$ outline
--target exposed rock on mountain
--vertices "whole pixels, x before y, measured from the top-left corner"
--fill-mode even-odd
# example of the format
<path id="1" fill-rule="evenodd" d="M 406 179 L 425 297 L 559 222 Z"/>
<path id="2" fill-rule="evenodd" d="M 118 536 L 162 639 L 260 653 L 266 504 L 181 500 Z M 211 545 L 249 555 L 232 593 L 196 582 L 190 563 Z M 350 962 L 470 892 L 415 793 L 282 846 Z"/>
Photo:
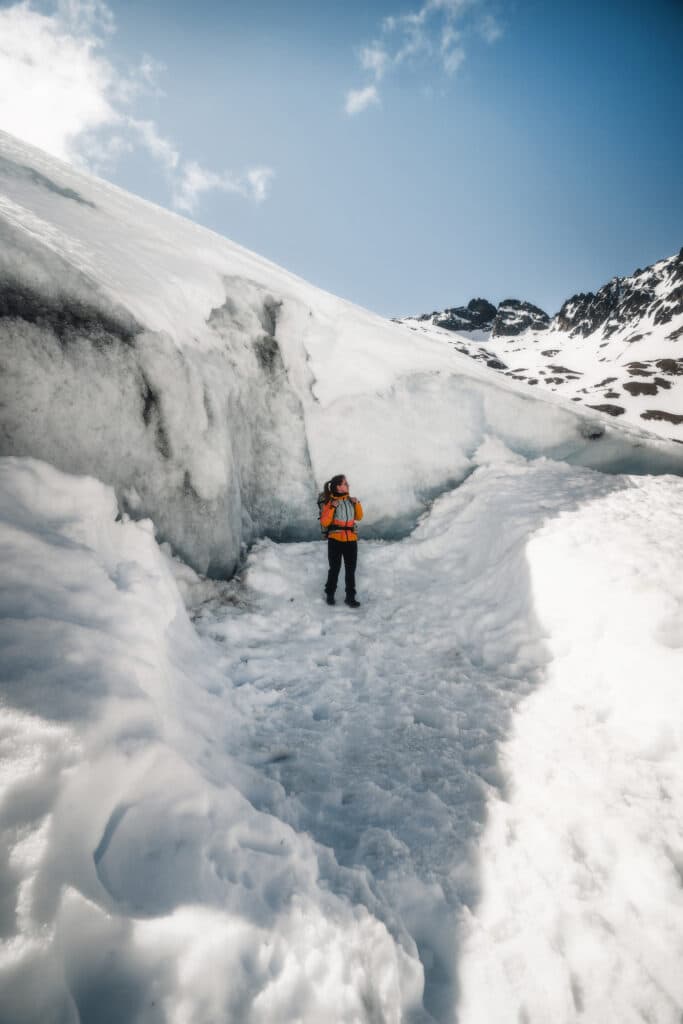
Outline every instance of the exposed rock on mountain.
<path id="1" fill-rule="evenodd" d="M 496 307 L 484 299 L 478 298 L 470 301 L 467 306 L 457 307 L 421 316 L 420 320 L 429 320 L 436 326 L 448 330 L 464 332 L 479 330 L 484 331 L 490 331 L 497 313 Z"/>
<path id="2" fill-rule="evenodd" d="M 559 312 L 552 318 L 535 304 L 515 299 L 505 299 L 496 307 L 483 298 L 472 299 L 467 305 L 406 318 L 461 333 L 477 330 L 490 331 L 491 337 L 515 337 L 527 331 L 539 332 L 552 329 L 565 333 L 572 337 L 587 337 L 599 330 L 606 339 L 627 328 L 634 330 L 627 340 L 632 343 L 643 338 L 643 321 L 649 321 L 652 326 L 666 325 L 683 312 L 683 247 L 678 254 L 644 269 L 638 269 L 629 277 L 615 277 L 595 293 L 577 293 L 564 302 Z M 678 340 L 683 334 L 683 328 L 678 327 L 669 336 L 670 340 Z"/>
<path id="3" fill-rule="evenodd" d="M 505 299 L 498 307 L 491 331 L 491 337 L 514 337 L 528 330 L 539 331 L 544 330 L 549 326 L 551 319 L 542 309 L 530 303 L 513 299 Z"/>
<path id="4" fill-rule="evenodd" d="M 618 416 L 663 435 L 683 443 L 683 360 L 680 343 L 683 338 L 683 248 L 679 253 L 623 278 L 614 278 L 595 293 L 580 293 L 567 300 L 553 319 L 533 304 L 509 298 L 501 302 L 490 319 L 491 304 L 479 299 L 464 307 L 405 320 L 412 329 L 443 337 L 461 352 L 504 374 L 508 379 L 548 389 L 605 415 Z M 474 323 L 471 310 L 476 306 L 484 315 Z"/>
<path id="5" fill-rule="evenodd" d="M 485 299 L 477 298 L 470 301 L 467 305 L 424 314 L 415 318 L 406 318 L 423 323 L 428 322 L 435 327 L 459 333 L 468 333 L 476 331 L 490 333 L 490 337 L 514 337 L 528 330 L 540 331 L 546 329 L 551 322 L 551 318 L 543 310 L 531 303 L 510 298 L 503 300 L 497 307 Z"/>
<path id="6" fill-rule="evenodd" d="M 636 270 L 632 276 L 623 278 L 616 277 L 595 293 L 581 293 L 573 296 L 564 303 L 554 321 L 558 329 L 567 333 L 572 337 L 581 336 L 586 337 L 599 329 L 606 339 L 630 325 L 638 332 L 642 320 L 650 320 L 653 325 L 668 324 L 674 316 L 683 313 L 683 247 L 677 255 L 646 268 Z M 642 335 L 638 333 L 628 341 L 639 341 Z"/>

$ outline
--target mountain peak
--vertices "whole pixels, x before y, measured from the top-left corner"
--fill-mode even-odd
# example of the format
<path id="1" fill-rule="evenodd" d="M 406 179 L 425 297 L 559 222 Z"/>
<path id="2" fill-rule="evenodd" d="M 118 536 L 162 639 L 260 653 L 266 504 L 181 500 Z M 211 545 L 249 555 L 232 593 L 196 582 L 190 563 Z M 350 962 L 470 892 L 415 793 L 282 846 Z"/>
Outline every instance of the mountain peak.
<path id="1" fill-rule="evenodd" d="M 550 317 L 543 310 L 531 303 L 511 298 L 503 300 L 497 307 L 484 298 L 474 298 L 468 302 L 466 306 L 453 307 L 408 319 L 416 319 L 421 322 L 429 321 L 436 327 L 460 333 L 479 331 L 490 333 L 492 337 L 501 336 L 508 337 L 515 336 L 527 330 L 545 330 L 550 323 Z"/>
<path id="2" fill-rule="evenodd" d="M 586 337 L 600 330 L 606 339 L 629 327 L 637 328 L 644 319 L 655 325 L 669 324 L 673 317 L 683 312 L 683 248 L 679 253 L 643 269 L 638 269 L 630 276 L 613 278 L 596 292 L 576 293 L 564 303 L 555 319 L 558 329 L 566 332 L 572 337 Z"/>
<path id="3" fill-rule="evenodd" d="M 567 299 L 552 320 L 540 307 L 512 298 L 505 299 L 495 308 L 484 300 L 473 300 L 466 306 L 413 319 L 409 326 L 429 333 L 432 327 L 449 329 L 455 335 L 450 342 L 457 350 L 514 380 L 540 390 L 547 388 L 576 403 L 582 403 L 597 412 L 624 420 L 683 443 L 683 358 L 678 350 L 683 334 L 683 248 L 678 253 L 623 277 L 615 276 L 595 292 L 580 292 Z M 472 314 L 485 305 L 486 316 L 475 320 Z"/>
<path id="4" fill-rule="evenodd" d="M 487 300 L 482 298 L 474 298 L 465 306 L 447 308 L 441 312 L 437 311 L 430 314 L 424 314 L 416 319 L 423 321 L 430 320 L 435 326 L 454 331 L 473 331 L 478 330 L 489 331 L 496 315 L 496 307 Z"/>

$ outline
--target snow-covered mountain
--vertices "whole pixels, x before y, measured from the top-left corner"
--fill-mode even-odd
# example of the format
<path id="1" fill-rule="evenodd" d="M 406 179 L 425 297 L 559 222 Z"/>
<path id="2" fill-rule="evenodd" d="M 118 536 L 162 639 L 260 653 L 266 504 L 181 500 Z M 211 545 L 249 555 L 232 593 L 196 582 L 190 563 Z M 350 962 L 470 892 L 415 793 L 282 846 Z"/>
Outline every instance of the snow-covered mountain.
<path id="1" fill-rule="evenodd" d="M 415 333 L 334 297 L 216 235 L 0 134 L 0 1024 L 528 1024 L 678 1024 L 683 1012 L 683 898 L 680 845 L 683 823 L 683 527 L 683 448 L 503 375 L 443 342 L 464 337 L 435 328 L 416 345 Z M 360 610 L 324 604 L 325 548 L 318 540 L 315 493 L 324 479 L 343 469 L 365 507 L 359 555 Z M 510 302 L 495 310 L 500 345 L 521 322 L 538 325 L 539 311 Z M 489 312 L 482 303 L 467 314 L 481 332 Z"/>
<path id="2" fill-rule="evenodd" d="M 683 442 L 683 249 L 678 253 L 626 278 L 615 278 L 596 292 L 571 296 L 553 318 L 531 304 L 510 299 L 496 307 L 482 299 L 473 300 L 468 306 L 407 318 L 403 322 L 416 331 L 445 340 L 456 349 L 511 379 L 553 392 L 596 411 L 643 426 L 667 438 Z"/>
<path id="3" fill-rule="evenodd" d="M 428 323 L 436 327 L 470 335 L 474 332 L 482 332 L 487 337 L 514 336 L 530 329 L 543 330 L 550 324 L 550 317 L 538 307 L 530 303 L 508 298 L 496 307 L 484 299 L 478 298 L 471 300 L 465 307 L 457 307 L 422 315 L 416 318 L 405 318 L 408 323 L 415 319 L 421 324 Z"/>

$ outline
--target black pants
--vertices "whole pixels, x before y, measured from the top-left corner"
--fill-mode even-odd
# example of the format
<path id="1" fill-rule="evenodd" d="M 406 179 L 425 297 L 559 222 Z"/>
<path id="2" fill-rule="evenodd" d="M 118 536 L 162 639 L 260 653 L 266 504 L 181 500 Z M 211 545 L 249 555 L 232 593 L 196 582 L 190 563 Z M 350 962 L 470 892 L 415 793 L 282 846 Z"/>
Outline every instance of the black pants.
<path id="1" fill-rule="evenodd" d="M 352 598 L 356 597 L 355 574 L 357 559 L 357 541 L 338 541 L 332 538 L 328 538 L 328 552 L 329 570 L 325 589 L 326 593 L 334 595 L 336 588 L 342 560 L 344 561 L 345 573 L 345 582 L 346 596 Z"/>

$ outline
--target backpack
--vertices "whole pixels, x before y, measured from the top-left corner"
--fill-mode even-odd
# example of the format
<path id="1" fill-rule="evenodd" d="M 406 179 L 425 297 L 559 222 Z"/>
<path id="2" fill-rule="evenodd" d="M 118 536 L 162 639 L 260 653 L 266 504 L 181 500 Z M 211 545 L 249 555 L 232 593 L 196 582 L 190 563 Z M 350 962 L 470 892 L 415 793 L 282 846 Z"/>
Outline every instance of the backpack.
<path id="1" fill-rule="evenodd" d="M 331 530 L 331 525 L 327 527 L 323 527 L 320 521 L 324 504 L 328 501 L 331 496 L 329 492 L 329 485 L 326 483 L 322 492 L 320 492 L 317 499 L 318 511 L 318 518 L 320 526 L 321 535 L 321 539 L 327 539 L 330 528 Z"/>

